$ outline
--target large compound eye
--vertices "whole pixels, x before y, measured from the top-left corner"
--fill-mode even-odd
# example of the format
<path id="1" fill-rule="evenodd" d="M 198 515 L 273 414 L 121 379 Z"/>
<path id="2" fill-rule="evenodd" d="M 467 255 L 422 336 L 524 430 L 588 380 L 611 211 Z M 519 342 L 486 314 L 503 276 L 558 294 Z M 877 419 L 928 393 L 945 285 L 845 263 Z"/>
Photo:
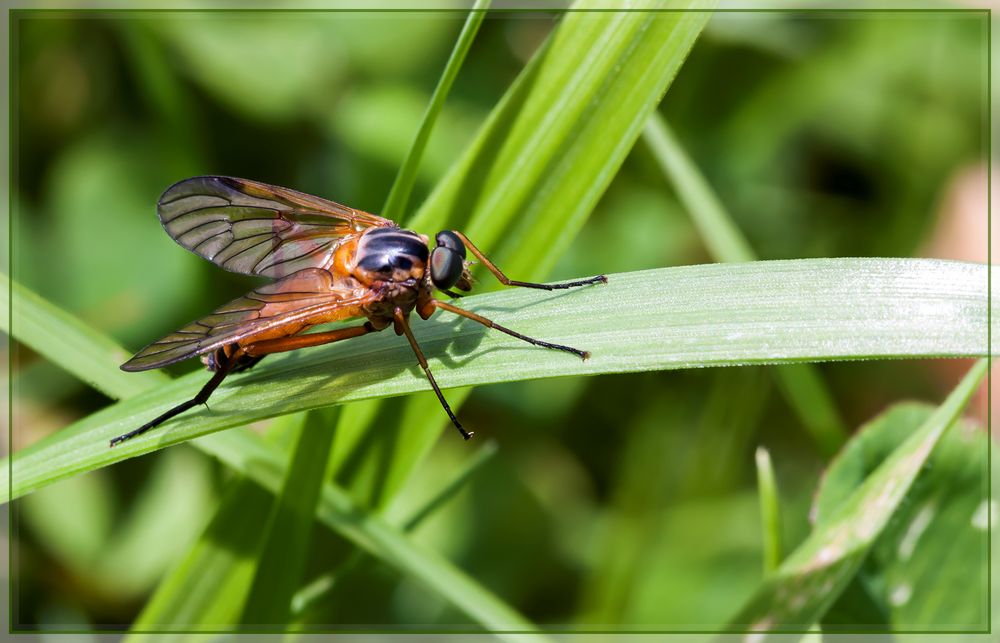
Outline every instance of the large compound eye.
<path id="1" fill-rule="evenodd" d="M 431 251 L 430 260 L 430 270 L 432 282 L 438 289 L 445 290 L 454 286 L 462 274 L 464 266 L 464 258 L 451 248 L 443 245 L 439 245 Z"/>
<path id="2" fill-rule="evenodd" d="M 463 261 L 466 257 L 466 248 L 460 237 L 452 231 L 445 230 L 437 233 L 436 238 L 437 247 L 441 247 L 450 249 L 459 255 Z"/>

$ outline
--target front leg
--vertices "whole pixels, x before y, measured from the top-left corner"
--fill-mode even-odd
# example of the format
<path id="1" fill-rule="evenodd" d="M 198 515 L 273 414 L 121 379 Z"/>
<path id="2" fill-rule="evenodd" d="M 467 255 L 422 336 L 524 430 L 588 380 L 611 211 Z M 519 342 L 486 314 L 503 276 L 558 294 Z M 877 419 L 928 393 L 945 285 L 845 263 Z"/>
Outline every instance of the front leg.
<path id="1" fill-rule="evenodd" d="M 523 287 L 536 289 L 553 290 L 565 289 L 599 283 L 607 283 L 607 278 L 604 274 L 586 279 L 556 284 L 543 284 L 513 280 L 509 278 L 480 250 L 462 233 L 457 231 L 452 231 L 460 238 L 462 242 L 486 267 L 501 283 L 507 286 Z"/>

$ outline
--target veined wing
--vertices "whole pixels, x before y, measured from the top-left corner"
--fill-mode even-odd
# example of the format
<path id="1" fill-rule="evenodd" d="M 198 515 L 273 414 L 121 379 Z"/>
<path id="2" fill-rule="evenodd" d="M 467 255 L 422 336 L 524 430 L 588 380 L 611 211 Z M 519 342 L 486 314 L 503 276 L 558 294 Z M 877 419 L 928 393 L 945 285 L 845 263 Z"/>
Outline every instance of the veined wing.
<path id="1" fill-rule="evenodd" d="M 211 314 L 145 347 L 120 367 L 126 371 L 139 371 L 159 368 L 218 348 L 241 340 L 291 335 L 311 325 L 359 316 L 361 306 L 375 299 L 376 295 L 358 286 L 352 279 L 337 280 L 327 271 L 319 269 L 306 269 L 281 280 L 258 288 L 218 309 Z"/>
<path id="2" fill-rule="evenodd" d="M 358 234 L 367 227 L 395 227 L 395 223 L 390 220 L 301 192 L 245 179 L 219 176 L 201 176 L 180 181 L 167 189 L 158 201 L 158 216 L 167 233 L 182 246 L 230 271 L 279 279 L 308 267 L 328 267 L 334 252 L 345 237 Z"/>

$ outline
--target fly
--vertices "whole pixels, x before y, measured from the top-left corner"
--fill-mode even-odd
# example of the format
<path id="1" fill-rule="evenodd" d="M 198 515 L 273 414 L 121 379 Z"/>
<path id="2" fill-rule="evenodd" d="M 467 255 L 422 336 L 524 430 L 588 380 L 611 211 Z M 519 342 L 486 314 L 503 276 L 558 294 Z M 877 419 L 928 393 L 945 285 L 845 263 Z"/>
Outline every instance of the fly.
<path id="1" fill-rule="evenodd" d="M 405 336 L 449 419 L 466 440 L 474 434 L 463 427 L 445 399 L 409 326 L 409 316 L 413 311 L 426 320 L 440 308 L 537 346 L 568 352 L 586 360 L 586 351 L 525 336 L 482 316 L 433 297 L 435 289 L 455 298 L 472 289 L 467 249 L 504 285 L 554 291 L 608 281 L 604 275 L 558 284 L 542 284 L 510 280 L 462 232 L 447 230 L 437 233 L 431 248 L 428 237 L 402 228 L 391 220 L 297 191 L 245 179 L 217 176 L 201 176 L 180 181 L 166 190 L 158 202 L 158 214 L 165 231 L 181 246 L 231 272 L 270 278 L 273 282 L 255 289 L 210 314 L 149 345 L 120 367 L 127 372 L 160 368 L 199 355 L 213 375 L 198 394 L 134 430 L 110 440 L 110 447 L 139 435 L 193 407 L 204 404 L 227 375 L 250 368 L 267 355 L 349 339 L 393 327 L 396 334 Z M 326 332 L 304 332 L 317 325 L 354 318 L 367 320 L 363 324 Z"/>

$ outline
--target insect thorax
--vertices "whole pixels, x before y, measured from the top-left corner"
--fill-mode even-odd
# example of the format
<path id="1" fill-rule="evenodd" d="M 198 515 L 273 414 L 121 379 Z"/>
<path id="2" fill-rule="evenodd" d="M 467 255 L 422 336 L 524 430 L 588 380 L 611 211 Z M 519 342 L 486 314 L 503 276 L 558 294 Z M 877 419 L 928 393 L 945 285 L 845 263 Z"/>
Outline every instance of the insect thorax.
<path id="1" fill-rule="evenodd" d="M 371 228 L 364 233 L 358 241 L 354 260 L 353 273 L 358 280 L 368 285 L 378 282 L 391 282 L 400 283 L 409 282 L 420 283 L 423 278 L 429 254 L 426 238 L 414 232 L 399 228 Z"/>

